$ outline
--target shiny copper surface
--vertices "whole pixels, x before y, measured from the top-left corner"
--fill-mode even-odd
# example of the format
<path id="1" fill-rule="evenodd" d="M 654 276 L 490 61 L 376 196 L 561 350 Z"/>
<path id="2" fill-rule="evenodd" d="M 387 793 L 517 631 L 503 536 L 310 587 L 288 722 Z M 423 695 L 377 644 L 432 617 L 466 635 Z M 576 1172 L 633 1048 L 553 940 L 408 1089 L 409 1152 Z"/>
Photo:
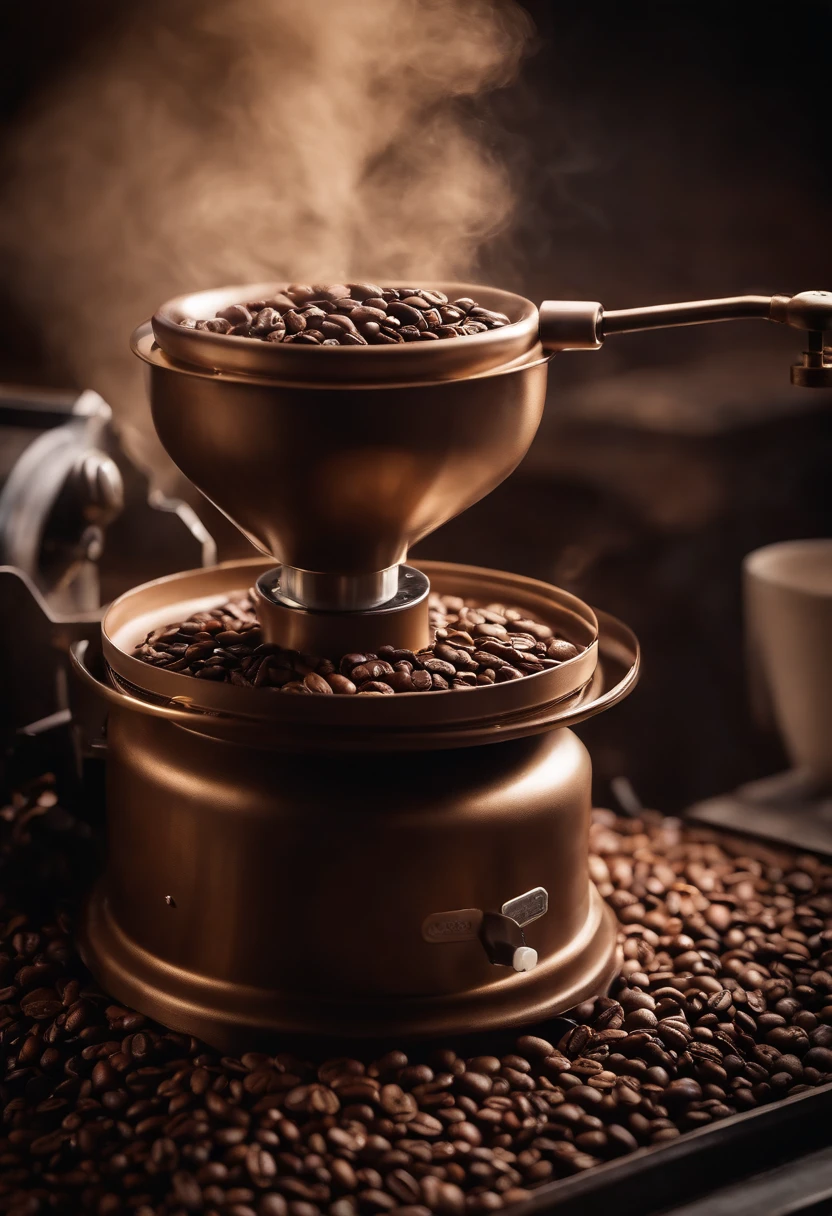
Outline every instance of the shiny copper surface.
<path id="1" fill-rule="evenodd" d="M 337 765 L 274 751 L 237 748 L 233 766 L 214 739 L 146 716 L 138 720 L 129 709 L 110 711 L 108 797 L 118 811 L 109 818 L 107 874 L 86 923 L 85 956 L 110 992 L 219 1043 L 256 1017 L 260 1029 L 373 1035 L 386 1032 L 420 1034 L 511 1024 L 584 996 L 611 967 L 612 935 L 602 933 L 601 909 L 591 897 L 586 858 L 589 805 L 589 757 L 575 735 L 565 730 L 491 748 L 427 754 L 407 778 L 397 757 L 340 756 Z M 490 964 L 479 942 L 428 944 L 420 931 L 428 914 L 465 905 L 498 910 L 504 901 L 536 885 L 546 885 L 552 901 L 548 914 L 528 929 L 527 940 L 541 954 L 541 967 L 527 977 Z M 153 1005 L 138 988 L 143 978 L 155 989 Z M 198 1008 L 200 1022 L 191 1024 L 182 1005 Z M 116 956 L 99 953 L 106 942 Z"/>
<path id="2" fill-rule="evenodd" d="M 183 328 L 178 322 L 187 317 L 208 319 L 227 304 L 267 297 L 286 288 L 286 282 L 232 285 L 181 296 L 166 302 L 152 318 L 153 335 L 161 348 L 176 362 L 201 368 L 298 384 L 376 384 L 399 385 L 408 382 L 427 382 L 468 377 L 523 359 L 539 348 L 537 310 L 531 300 L 490 287 L 453 282 L 423 283 L 422 287 L 442 289 L 451 299 L 466 296 L 508 316 L 512 324 L 486 333 L 437 342 L 385 346 L 314 348 L 282 343 L 271 343 Z"/>
<path id="3" fill-rule="evenodd" d="M 302 570 L 347 574 L 379 571 L 404 561 L 410 545 L 488 493 L 518 465 L 536 433 L 545 400 L 546 364 L 535 360 L 485 375 L 435 383 L 361 386 L 354 382 L 295 385 L 175 364 L 155 345 L 147 328 L 138 336 L 136 351 L 149 363 L 152 413 L 162 443 L 183 473 L 265 553 Z M 348 356 L 357 348 L 325 348 Z M 383 355 L 387 348 L 370 348 Z"/>
<path id="4" fill-rule="evenodd" d="M 527 678 L 461 692 L 407 693 L 383 699 L 332 697 L 298 698 L 269 694 L 252 697 L 250 689 L 210 682 L 149 666 L 131 655 L 134 647 L 152 628 L 186 618 L 190 613 L 217 605 L 236 591 L 247 588 L 271 566 L 267 560 L 255 558 L 163 578 L 133 589 L 112 603 L 102 623 L 103 656 L 122 685 L 138 690 L 138 695 L 210 711 L 218 731 L 261 737 L 266 747 L 290 736 L 295 747 L 318 748 L 320 729 L 327 727 L 328 747 L 376 749 L 466 745 L 479 738 L 501 737 L 507 731 L 523 732 L 529 715 L 546 727 L 591 685 L 598 660 L 598 617 L 588 605 L 563 590 L 523 576 L 446 563 L 423 562 L 419 565 L 439 593 L 459 594 L 480 603 L 501 602 L 525 609 L 586 650 L 569 662 Z"/>
<path id="5" fill-rule="evenodd" d="M 85 958 L 108 991 L 167 1022 L 228 1048 L 277 1030 L 356 1035 L 429 1035 L 517 1024 L 537 1019 L 603 989 L 614 969 L 615 925 L 588 881 L 586 854 L 590 792 L 590 757 L 573 733 L 556 725 L 557 710 L 537 676 L 513 683 L 538 689 L 538 702 L 500 715 L 489 710 L 488 689 L 384 698 L 383 710 L 435 701 L 434 710 L 467 701 L 466 720 L 398 724 L 393 735 L 412 742 L 406 759 L 395 743 L 387 753 L 376 751 L 381 728 L 372 721 L 349 728 L 309 720 L 300 726 L 308 751 L 296 748 L 296 734 L 265 711 L 281 701 L 326 707 L 341 698 L 287 698 L 246 690 L 254 717 L 195 712 L 109 688 L 108 868 L 87 909 L 82 933 Z M 469 906 L 491 911 L 537 885 L 549 891 L 550 910 L 527 928 L 527 942 L 541 955 L 538 967 L 525 975 L 491 965 L 480 942 L 426 942 L 421 927 L 430 914 Z M 586 686 L 559 704 L 563 723 L 591 715 L 626 693 L 637 675 L 638 652 L 628 632 L 602 616 L 600 658 Z M 439 588 L 480 586 L 490 600 L 543 602 L 547 591 L 556 613 L 561 593 L 545 584 L 463 567 L 436 566 L 430 571 Z M 246 585 L 252 562 L 179 577 L 185 584 L 214 573 L 218 584 Z M 125 639 L 130 608 L 146 607 L 138 596 L 111 609 L 109 632 Z M 342 698 L 348 710 L 381 698 Z M 351 738 L 349 750 L 336 750 L 340 735 Z M 108 638 L 109 654 L 127 659 Z M 168 601 L 177 594 L 166 579 Z"/>

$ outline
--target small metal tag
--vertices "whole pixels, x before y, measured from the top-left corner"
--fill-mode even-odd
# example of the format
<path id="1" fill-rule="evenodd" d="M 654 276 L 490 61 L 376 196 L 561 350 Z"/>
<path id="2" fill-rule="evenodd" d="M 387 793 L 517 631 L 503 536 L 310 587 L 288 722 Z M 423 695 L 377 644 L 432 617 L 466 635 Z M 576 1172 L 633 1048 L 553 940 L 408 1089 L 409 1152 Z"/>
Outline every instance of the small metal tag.
<path id="1" fill-rule="evenodd" d="M 548 912 L 548 894 L 545 888 L 537 887 L 504 903 L 501 910 L 502 914 L 514 920 L 522 927 L 533 922 Z"/>
<path id="2" fill-rule="evenodd" d="M 478 936 L 483 917 L 482 911 L 475 908 L 462 909 L 431 914 L 424 921 L 422 927 L 422 935 L 425 940 L 432 943 L 449 943 L 475 940 Z"/>

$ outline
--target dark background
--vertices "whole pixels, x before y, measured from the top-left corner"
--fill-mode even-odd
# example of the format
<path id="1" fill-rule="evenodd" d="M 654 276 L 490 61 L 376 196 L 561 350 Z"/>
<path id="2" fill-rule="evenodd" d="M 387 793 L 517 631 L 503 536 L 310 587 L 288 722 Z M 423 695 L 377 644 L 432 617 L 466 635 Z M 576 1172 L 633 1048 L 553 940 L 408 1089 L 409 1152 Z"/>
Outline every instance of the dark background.
<path id="1" fill-rule="evenodd" d="M 522 468 L 490 497 L 419 545 L 415 554 L 504 568 L 556 581 L 628 621 L 645 649 L 643 683 L 629 702 L 581 730 L 593 750 L 600 798 L 609 777 L 626 773 L 646 802 L 670 811 L 786 764 L 775 736 L 753 726 L 747 705 L 742 656 L 740 562 L 746 552 L 774 540 L 830 534 L 831 395 L 790 388 L 788 370 L 799 349 L 798 335 L 756 322 L 612 339 L 601 353 L 562 355 L 552 367 L 550 399 L 540 435 Z M 832 168 L 828 148 L 828 60 L 832 39 L 832 4 L 806 0 L 780 6 L 627 2 L 622 4 L 527 3 L 538 30 L 537 46 L 515 85 L 469 108 L 469 119 L 508 163 L 520 198 L 514 224 L 482 250 L 480 276 L 537 300 L 549 297 L 598 299 L 609 308 L 719 295 L 832 288 Z M 37 99 L 90 44 L 120 37 L 144 10 L 134 5 L 45 3 L 7 8 L 0 58 L 1 147 Z M 13 291 L 0 287 L 0 373 L 6 380 L 64 384 L 67 374 L 59 359 L 43 357 L 38 316 L 19 308 Z M 204 509 L 227 557 L 243 548 L 222 520 Z M 61 229 L 60 199 L 48 221 Z M 320 5 L 309 19 L 326 20 Z"/>

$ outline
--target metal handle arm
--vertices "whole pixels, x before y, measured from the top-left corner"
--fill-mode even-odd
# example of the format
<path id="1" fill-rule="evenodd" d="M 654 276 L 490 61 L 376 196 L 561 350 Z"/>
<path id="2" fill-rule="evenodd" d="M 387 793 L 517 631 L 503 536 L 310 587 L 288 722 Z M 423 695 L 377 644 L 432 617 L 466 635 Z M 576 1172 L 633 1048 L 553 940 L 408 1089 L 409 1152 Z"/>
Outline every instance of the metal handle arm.
<path id="1" fill-rule="evenodd" d="M 773 301 L 787 300 L 789 297 L 774 297 L 750 295 L 722 299 L 706 300 L 611 311 L 602 311 L 601 322 L 602 337 L 620 333 L 640 332 L 649 329 L 696 325 L 739 319 L 759 318 L 769 320 L 778 319 L 772 316 Z"/>
<path id="2" fill-rule="evenodd" d="M 801 364 L 792 365 L 791 382 L 804 387 L 832 387 L 832 350 L 824 345 L 824 334 L 832 330 L 832 292 L 814 291 L 794 295 L 751 295 L 620 310 L 605 311 L 600 303 L 587 301 L 545 301 L 540 307 L 540 339 L 545 349 L 552 352 L 583 349 L 599 349 L 606 337 L 616 334 L 744 319 L 762 319 L 799 329 L 808 334 Z"/>

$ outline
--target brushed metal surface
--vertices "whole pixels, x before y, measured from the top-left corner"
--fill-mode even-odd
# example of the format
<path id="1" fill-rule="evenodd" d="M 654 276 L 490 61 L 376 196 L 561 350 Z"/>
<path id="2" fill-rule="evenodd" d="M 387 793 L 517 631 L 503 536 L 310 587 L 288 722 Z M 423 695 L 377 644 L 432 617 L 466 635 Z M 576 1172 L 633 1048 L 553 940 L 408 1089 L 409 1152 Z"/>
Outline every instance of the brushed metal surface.
<path id="1" fill-rule="evenodd" d="M 336 662 L 346 653 L 376 653 L 382 644 L 418 651 L 430 644 L 432 637 L 429 613 L 429 581 L 424 573 L 408 565 L 393 567 L 396 577 L 397 593 L 381 606 L 365 611 L 310 610 L 298 605 L 289 605 L 279 597 L 283 586 L 283 567 L 276 567 L 260 576 L 256 582 L 257 612 L 264 641 L 305 653 L 326 657 Z"/>
<path id="2" fill-rule="evenodd" d="M 582 743 L 566 729 L 489 748 L 426 753 L 408 779 L 398 755 L 375 756 L 370 771 L 366 754 L 341 755 L 333 765 L 324 752 L 315 759 L 228 743 L 123 709 L 111 709 L 108 722 L 108 852 L 106 886 L 110 914 L 125 935 L 170 966 L 210 976 L 217 982 L 332 997 L 437 996 L 504 982 L 505 973 L 491 966 L 480 946 L 436 951 L 422 940 L 422 923 L 433 912 L 467 906 L 496 911 L 513 892 L 544 884 L 554 892 L 550 912 L 536 924 L 532 944 L 543 957 L 565 950 L 588 916 L 589 757 Z"/>
<path id="3" fill-rule="evenodd" d="M 399 567 L 393 566 L 384 570 L 361 575 L 347 576 L 300 570 L 285 565 L 279 568 L 279 586 L 274 587 L 278 597 L 286 605 L 313 610 L 350 612 L 376 609 L 386 604 L 397 595 L 399 588 Z"/>

